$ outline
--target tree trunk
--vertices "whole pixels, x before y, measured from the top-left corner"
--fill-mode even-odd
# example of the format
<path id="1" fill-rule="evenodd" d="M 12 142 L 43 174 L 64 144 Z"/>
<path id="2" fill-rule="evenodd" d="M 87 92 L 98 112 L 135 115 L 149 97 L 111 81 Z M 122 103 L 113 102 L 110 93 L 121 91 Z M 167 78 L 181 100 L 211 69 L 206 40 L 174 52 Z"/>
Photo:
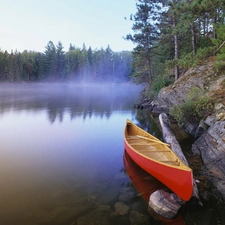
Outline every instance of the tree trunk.
<path id="1" fill-rule="evenodd" d="M 192 23 L 191 26 L 192 40 L 192 46 L 193 56 L 197 55 L 196 54 L 196 39 L 195 34 L 194 23 Z"/>
<path id="2" fill-rule="evenodd" d="M 178 41 L 178 36 L 176 33 L 174 36 L 174 48 L 175 52 L 174 52 L 175 68 L 175 81 L 178 80 L 179 76 L 179 66 L 177 65 L 177 61 L 179 56 Z M 174 30 L 176 27 L 176 22 L 174 18 L 173 23 Z"/>
<path id="3" fill-rule="evenodd" d="M 149 82 L 150 86 L 152 83 L 152 79 L 151 66 L 151 61 L 150 50 L 148 47 L 148 70 Z"/>

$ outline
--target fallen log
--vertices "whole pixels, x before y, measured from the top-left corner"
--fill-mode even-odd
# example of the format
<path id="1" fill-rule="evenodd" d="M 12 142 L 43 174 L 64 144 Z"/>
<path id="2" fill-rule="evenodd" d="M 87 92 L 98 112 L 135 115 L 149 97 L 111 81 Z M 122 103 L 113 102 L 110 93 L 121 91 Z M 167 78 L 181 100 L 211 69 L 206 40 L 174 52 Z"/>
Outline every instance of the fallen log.
<path id="1" fill-rule="evenodd" d="M 178 212 L 180 208 L 185 202 L 178 197 L 178 196 L 173 193 L 169 193 L 164 191 L 165 190 L 157 190 L 151 194 L 149 200 L 149 205 L 148 203 L 149 208 L 158 214 L 164 217 L 169 219 L 173 219 L 176 215 Z M 170 148 L 174 151 L 187 166 L 189 166 L 188 162 L 182 151 L 182 150 L 172 130 L 170 122 L 166 114 L 162 112 L 159 116 L 159 118 L 160 124 L 162 128 L 163 138 L 166 143 L 170 144 Z M 202 206 L 202 203 L 199 197 L 198 189 L 195 180 L 193 180 L 193 186 L 194 184 L 193 192 L 192 196 L 196 199 L 198 204 Z"/>
<path id="2" fill-rule="evenodd" d="M 172 130 L 170 122 L 166 114 L 165 113 L 161 113 L 159 116 L 159 118 L 160 124 L 162 128 L 163 138 L 166 143 L 170 144 L 170 148 L 175 152 L 186 165 L 189 166 L 188 162 L 186 158 L 183 153 L 181 148 Z M 193 180 L 193 184 L 194 188 L 193 187 L 193 192 L 192 196 L 196 198 L 198 202 L 199 205 L 202 205 L 202 203 L 200 199 L 197 185 L 195 181 L 196 180 Z"/>

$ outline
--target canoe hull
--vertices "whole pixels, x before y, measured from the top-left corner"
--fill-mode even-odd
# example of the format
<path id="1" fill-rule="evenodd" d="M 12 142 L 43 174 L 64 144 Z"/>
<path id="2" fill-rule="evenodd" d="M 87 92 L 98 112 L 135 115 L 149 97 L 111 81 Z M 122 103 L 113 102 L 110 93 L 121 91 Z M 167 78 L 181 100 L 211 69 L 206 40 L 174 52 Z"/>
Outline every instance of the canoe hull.
<path id="1" fill-rule="evenodd" d="M 124 145 L 126 150 L 128 154 L 133 160 L 133 161 L 138 165 L 144 170 L 156 178 L 164 184 L 183 200 L 188 201 L 192 195 L 193 187 L 193 179 L 192 170 L 183 170 L 178 167 L 174 166 L 169 166 L 166 164 L 164 164 L 146 157 L 141 154 L 135 150 L 135 148 L 130 145 L 127 140 L 125 135 L 124 141 Z"/>
<path id="2" fill-rule="evenodd" d="M 158 180 L 142 169 L 133 161 L 127 153 L 128 152 L 124 151 L 123 162 L 124 160 L 124 165 L 125 169 L 133 184 L 137 190 L 142 196 L 147 203 L 149 203 L 149 198 L 151 194 L 157 190 L 161 190 L 168 191 L 168 188 L 166 187 L 160 182 Z M 164 217 L 158 214 L 153 210 L 150 210 L 150 207 L 149 211 L 152 216 L 157 220 L 162 221 L 164 225 L 184 225 L 186 224 L 182 215 L 183 214 L 180 214 L 175 218 L 171 220 Z"/>

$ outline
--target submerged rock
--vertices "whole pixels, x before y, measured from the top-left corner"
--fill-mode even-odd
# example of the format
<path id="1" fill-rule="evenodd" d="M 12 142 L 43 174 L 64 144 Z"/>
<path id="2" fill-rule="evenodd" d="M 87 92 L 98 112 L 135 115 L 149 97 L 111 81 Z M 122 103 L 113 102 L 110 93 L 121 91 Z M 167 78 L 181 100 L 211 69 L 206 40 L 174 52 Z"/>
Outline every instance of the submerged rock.
<path id="1" fill-rule="evenodd" d="M 123 202 L 130 202 L 130 201 L 135 195 L 136 194 L 132 191 L 128 191 L 123 193 L 119 196 L 119 200 Z"/>
<path id="2" fill-rule="evenodd" d="M 110 210 L 110 205 L 101 205 L 95 210 L 84 216 L 79 218 L 77 221 L 77 225 L 89 225 L 87 224 L 94 225 L 110 225 L 110 216 L 112 212 L 111 208 Z"/>
<path id="3" fill-rule="evenodd" d="M 124 215 L 128 214 L 129 210 L 129 206 L 128 206 L 122 202 L 118 202 L 114 205 L 115 209 L 115 213 L 119 215 Z"/>
<path id="4" fill-rule="evenodd" d="M 39 216 L 39 223 L 45 225 L 49 224 L 60 225 L 71 223 L 78 215 L 84 212 L 89 208 L 85 206 L 78 206 L 76 207 L 59 207 L 54 209 L 48 213 L 45 214 L 41 216 Z"/>
<path id="5" fill-rule="evenodd" d="M 133 225 L 142 225 L 149 224 L 149 221 L 150 217 L 139 212 L 134 210 L 133 209 L 130 213 L 129 220 L 130 218 L 130 224 Z"/>
<path id="6" fill-rule="evenodd" d="M 115 198 L 116 200 L 119 194 L 119 189 L 115 188 L 112 188 L 108 190 L 104 192 L 105 193 L 101 195 L 98 200 L 96 204 L 99 205 L 109 204 L 110 202 L 115 201 Z"/>

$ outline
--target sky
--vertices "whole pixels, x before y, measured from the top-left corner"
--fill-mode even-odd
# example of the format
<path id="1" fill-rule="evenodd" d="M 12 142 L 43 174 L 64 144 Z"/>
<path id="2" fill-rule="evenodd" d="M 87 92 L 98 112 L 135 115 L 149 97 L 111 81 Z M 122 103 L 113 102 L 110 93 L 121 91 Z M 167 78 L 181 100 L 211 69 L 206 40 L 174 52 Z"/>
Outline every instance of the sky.
<path id="1" fill-rule="evenodd" d="M 132 21 L 129 20 L 130 14 L 136 14 L 136 0 L 0 0 L 0 49 L 3 51 L 7 50 L 9 52 L 16 50 L 20 52 L 25 50 L 32 51 L 44 52 L 46 44 L 51 40 L 56 46 L 59 40 L 62 42 L 65 51 L 68 51 L 70 43 L 81 48 L 84 42 L 87 47 L 91 46 L 93 50 L 96 49 L 105 48 L 109 45 L 113 51 L 131 50 L 134 46 L 132 42 L 123 39 L 123 37 L 132 32 Z M 123 19 L 127 16 L 127 20 Z"/>

